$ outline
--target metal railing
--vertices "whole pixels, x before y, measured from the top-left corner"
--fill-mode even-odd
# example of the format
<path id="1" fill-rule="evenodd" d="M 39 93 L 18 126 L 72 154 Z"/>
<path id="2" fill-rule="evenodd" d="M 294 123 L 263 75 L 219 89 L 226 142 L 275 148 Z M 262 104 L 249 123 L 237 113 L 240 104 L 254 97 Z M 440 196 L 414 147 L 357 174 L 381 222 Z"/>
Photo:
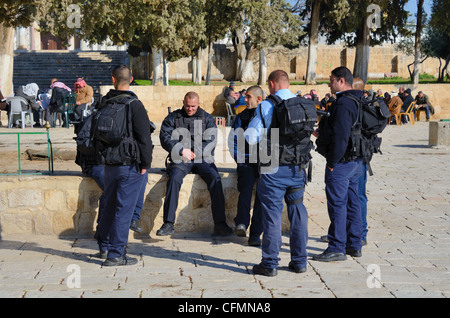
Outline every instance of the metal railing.
<path id="1" fill-rule="evenodd" d="M 53 152 L 52 145 L 48 128 L 46 132 L 0 132 L 0 135 L 17 135 L 18 163 L 18 173 L 0 173 L 0 175 L 23 175 L 28 174 L 26 175 L 43 174 L 49 174 L 49 175 L 53 174 L 54 169 L 53 166 Z M 48 161 L 48 172 L 36 172 L 30 173 L 26 172 L 22 172 L 21 163 L 21 153 L 20 146 L 21 142 L 20 137 L 22 135 L 47 135 L 47 139 Z"/>

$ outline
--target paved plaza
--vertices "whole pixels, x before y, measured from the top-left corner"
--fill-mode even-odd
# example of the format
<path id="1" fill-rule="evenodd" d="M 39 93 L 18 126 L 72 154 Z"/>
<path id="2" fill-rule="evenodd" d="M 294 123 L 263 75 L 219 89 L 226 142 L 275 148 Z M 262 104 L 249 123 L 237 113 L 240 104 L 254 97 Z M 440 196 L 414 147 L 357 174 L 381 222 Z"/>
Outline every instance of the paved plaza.
<path id="1" fill-rule="evenodd" d="M 419 122 L 414 125 L 388 126 L 383 133 L 382 155 L 375 155 L 372 164 L 374 175 L 368 178 L 368 242 L 359 258 L 348 257 L 346 261 L 325 263 L 312 260 L 311 256 L 322 252 L 328 245 L 320 241 L 320 236 L 326 234 L 329 225 L 324 188 L 324 160 L 318 153 L 313 154 L 314 169 L 312 182 L 307 185 L 304 202 L 309 214 L 308 264 L 306 273 L 297 274 L 287 269 L 290 258 L 288 233 L 283 238 L 280 266 L 276 278 L 252 274 L 252 266 L 260 262 L 261 248 L 247 246 L 247 239 L 235 236 L 217 237 L 203 233 L 177 233 L 171 237 L 157 237 L 153 230 L 148 238 L 134 238 L 131 234 L 127 254 L 140 260 L 137 265 L 118 267 L 102 267 L 102 261 L 92 256 L 97 252 L 97 243 L 90 237 L 57 237 L 25 235 L 2 236 L 0 243 L 0 297 L 27 298 L 67 297 L 86 298 L 111 297 L 151 298 L 155 297 L 176 298 L 351 298 L 355 297 L 384 298 L 403 298 L 418 297 L 445 298 L 450 296 L 450 147 L 428 147 L 428 123 Z"/>

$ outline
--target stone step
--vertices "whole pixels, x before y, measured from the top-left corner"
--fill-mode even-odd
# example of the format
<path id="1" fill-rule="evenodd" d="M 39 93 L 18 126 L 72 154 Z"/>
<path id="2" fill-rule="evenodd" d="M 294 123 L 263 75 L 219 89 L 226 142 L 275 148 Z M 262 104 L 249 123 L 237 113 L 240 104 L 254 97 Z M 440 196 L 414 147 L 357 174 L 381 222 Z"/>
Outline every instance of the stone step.
<path id="1" fill-rule="evenodd" d="M 37 83 L 41 91 L 49 86 L 51 78 L 57 78 L 71 88 L 78 77 L 84 78 L 88 84 L 92 86 L 97 94 L 101 85 L 107 85 L 111 84 L 111 68 L 116 65 L 123 64 L 127 64 L 127 55 L 125 51 L 86 51 L 82 52 L 66 51 L 36 51 L 30 52 L 16 51 L 14 57 L 14 72 L 13 76 L 14 90 L 19 86 L 34 82 Z"/>

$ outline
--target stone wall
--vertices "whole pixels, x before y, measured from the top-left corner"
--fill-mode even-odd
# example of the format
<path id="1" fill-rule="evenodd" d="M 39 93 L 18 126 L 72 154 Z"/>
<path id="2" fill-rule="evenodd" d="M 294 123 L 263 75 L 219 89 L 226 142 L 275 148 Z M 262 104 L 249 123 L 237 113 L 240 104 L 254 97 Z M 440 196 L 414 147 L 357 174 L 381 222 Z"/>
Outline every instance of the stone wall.
<path id="1" fill-rule="evenodd" d="M 407 65 L 413 63 L 415 57 L 405 55 L 395 50 L 395 45 L 391 44 L 370 47 L 369 78 L 383 78 L 385 74 L 394 73 L 403 78 L 409 78 Z M 301 82 L 306 75 L 308 52 L 307 46 L 291 50 L 280 46 L 267 49 L 267 63 L 268 73 L 276 69 L 282 69 L 291 74 L 291 78 Z M 345 66 L 353 70 L 355 55 L 355 49 L 345 47 L 341 45 L 318 45 L 316 79 L 327 80 L 332 69 L 339 66 Z M 236 72 L 236 54 L 232 45 L 215 44 L 211 73 L 213 79 L 234 80 Z M 143 53 L 138 57 L 131 58 L 130 62 L 135 78 L 144 79 L 152 79 L 151 54 Z M 169 79 L 192 80 L 192 63 L 191 58 L 184 58 L 174 62 L 169 63 Z M 421 64 L 420 73 L 428 73 L 438 78 L 439 60 L 435 58 L 430 58 Z M 207 67 L 207 50 L 203 50 L 201 56 L 201 74 L 206 77 Z M 256 51 L 252 56 L 254 69 L 258 74 L 259 64 L 259 55 Z"/>
<path id="2" fill-rule="evenodd" d="M 199 94 L 201 107 L 203 108 L 214 116 L 226 116 L 225 100 L 223 96 L 223 91 L 226 86 L 206 86 L 133 86 L 132 89 L 138 96 L 143 103 L 148 112 L 150 120 L 156 122 L 160 122 L 168 115 L 168 106 L 174 110 L 180 108 L 185 94 L 189 91 L 195 91 Z M 366 85 L 367 90 L 371 88 L 375 90 L 380 89 L 384 92 L 398 91 L 399 86 L 404 86 L 411 89 L 414 97 L 416 96 L 420 89 L 429 96 L 431 102 L 437 111 L 433 119 L 450 118 L 450 106 L 448 102 L 450 99 L 450 84 L 420 84 L 415 87 L 412 85 L 375 85 Z M 295 93 L 299 90 L 304 94 L 308 93 L 311 89 L 315 89 L 321 98 L 330 91 L 328 85 L 325 84 L 321 85 L 291 85 L 290 90 Z M 101 86 L 101 93 L 105 95 L 112 86 Z M 237 87 L 238 90 L 249 87 L 242 85 Z M 269 93 L 268 86 L 262 86 L 265 91 Z"/>
<path id="3" fill-rule="evenodd" d="M 98 199 L 101 193 L 95 182 L 91 178 L 79 176 L 1 176 L 0 181 L 0 235 L 19 234 L 34 234 L 68 236 L 81 235 L 92 236 L 95 229 L 98 209 Z M 210 197 L 206 185 L 198 175 L 190 174 L 185 177 L 180 193 L 175 229 L 180 232 L 200 232 L 213 233 L 213 225 Z M 155 231 L 159 229 L 163 221 L 163 205 L 165 196 L 167 176 L 161 172 L 152 171 L 149 176 L 140 223 L 145 233 L 154 236 Z M 230 225 L 234 225 L 234 218 L 236 214 L 238 193 L 236 186 L 237 178 L 236 174 L 232 172 L 220 172 L 226 201 L 226 210 L 227 220 Z M 287 231 L 289 223 L 285 212 L 283 230 Z"/>

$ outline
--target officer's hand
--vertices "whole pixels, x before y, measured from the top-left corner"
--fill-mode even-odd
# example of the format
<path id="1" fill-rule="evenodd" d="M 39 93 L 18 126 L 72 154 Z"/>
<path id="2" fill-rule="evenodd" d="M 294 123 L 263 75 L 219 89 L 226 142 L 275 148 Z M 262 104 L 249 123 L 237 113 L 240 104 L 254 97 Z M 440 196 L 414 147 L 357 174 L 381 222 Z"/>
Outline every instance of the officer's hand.
<path id="1" fill-rule="evenodd" d="M 315 137 L 318 138 L 319 136 L 319 129 L 317 129 L 311 134 Z"/>
<path id="2" fill-rule="evenodd" d="M 190 149 L 183 149 L 182 154 L 181 152 L 182 160 L 185 162 L 193 160 L 196 156 Z"/>
<path id="3" fill-rule="evenodd" d="M 333 169 L 335 168 L 330 168 L 328 165 L 327 168 L 331 171 L 335 170 Z"/>
<path id="4" fill-rule="evenodd" d="M 141 169 L 140 174 L 143 175 L 147 172 L 147 169 Z"/>

